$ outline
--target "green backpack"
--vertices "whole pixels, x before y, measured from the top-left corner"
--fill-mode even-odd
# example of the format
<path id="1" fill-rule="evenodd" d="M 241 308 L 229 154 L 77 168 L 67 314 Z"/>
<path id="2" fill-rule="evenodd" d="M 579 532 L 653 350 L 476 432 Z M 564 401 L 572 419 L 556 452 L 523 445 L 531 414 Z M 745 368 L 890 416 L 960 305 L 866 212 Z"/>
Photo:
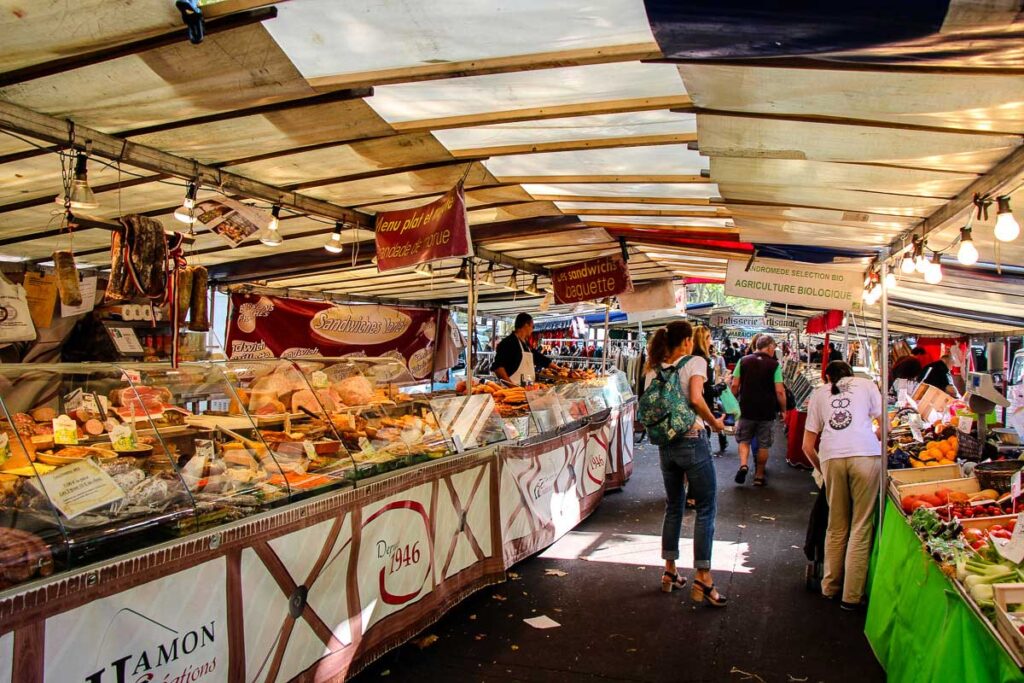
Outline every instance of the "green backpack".
<path id="1" fill-rule="evenodd" d="M 691 431 L 697 418 L 681 385 L 679 371 L 693 356 L 685 356 L 675 367 L 657 369 L 655 377 L 639 399 L 637 415 L 639 422 L 644 425 L 651 443 L 657 446 L 665 446 L 682 437 Z"/>

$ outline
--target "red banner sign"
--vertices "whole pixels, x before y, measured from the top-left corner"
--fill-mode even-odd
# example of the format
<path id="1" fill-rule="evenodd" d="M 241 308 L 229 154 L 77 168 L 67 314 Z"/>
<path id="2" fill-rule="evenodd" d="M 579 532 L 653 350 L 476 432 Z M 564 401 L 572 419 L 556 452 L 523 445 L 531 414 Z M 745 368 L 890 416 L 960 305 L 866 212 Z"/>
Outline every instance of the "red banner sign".
<path id="1" fill-rule="evenodd" d="M 627 265 L 621 256 L 612 256 L 587 261 L 553 270 L 551 276 L 556 301 L 561 304 L 598 300 L 632 290 L 632 285 Z"/>
<path id="2" fill-rule="evenodd" d="M 231 294 L 232 304 L 227 333 L 227 354 L 231 359 L 296 358 L 307 356 L 337 357 L 346 355 L 389 356 L 403 363 L 411 376 L 417 379 L 428 378 L 433 370 L 435 338 L 439 329 L 441 349 L 437 356 L 437 369 L 451 367 L 458 352 L 453 346 L 448 329 L 448 312 L 440 309 L 383 306 L 366 304 L 344 305 L 253 294 Z"/>
<path id="3" fill-rule="evenodd" d="M 437 200 L 417 208 L 380 213 L 376 215 L 375 236 L 378 271 L 400 269 L 440 259 L 470 256 L 472 251 L 463 187 L 461 183 Z"/>

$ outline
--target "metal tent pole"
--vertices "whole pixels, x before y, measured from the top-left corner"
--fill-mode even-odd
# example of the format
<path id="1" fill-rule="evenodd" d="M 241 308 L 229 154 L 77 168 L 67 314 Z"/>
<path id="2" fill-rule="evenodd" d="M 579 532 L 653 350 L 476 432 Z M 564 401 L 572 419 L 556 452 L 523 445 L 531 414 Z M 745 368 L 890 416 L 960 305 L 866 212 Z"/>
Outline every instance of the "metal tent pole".
<path id="1" fill-rule="evenodd" d="M 601 369 L 603 375 L 606 368 L 607 360 L 609 349 L 608 339 L 609 329 L 610 309 L 611 303 L 609 300 L 606 305 L 604 324 L 604 334 Z"/>
<path id="2" fill-rule="evenodd" d="M 468 313 L 467 327 L 466 366 L 466 377 L 467 395 L 472 395 L 472 387 L 474 364 L 473 353 L 474 349 L 477 288 L 475 280 L 476 276 L 476 265 L 473 259 L 469 259 L 468 268 L 468 274 L 469 278 L 468 287 L 467 309 Z"/>
<path id="3" fill-rule="evenodd" d="M 889 337 L 888 326 L 888 295 L 886 280 L 889 264 L 883 261 L 880 272 L 881 300 L 881 328 L 880 353 L 882 406 L 883 410 L 880 423 L 881 429 L 881 473 L 879 485 L 879 533 L 880 533 L 885 512 L 887 486 L 889 421 L 888 412 Z"/>

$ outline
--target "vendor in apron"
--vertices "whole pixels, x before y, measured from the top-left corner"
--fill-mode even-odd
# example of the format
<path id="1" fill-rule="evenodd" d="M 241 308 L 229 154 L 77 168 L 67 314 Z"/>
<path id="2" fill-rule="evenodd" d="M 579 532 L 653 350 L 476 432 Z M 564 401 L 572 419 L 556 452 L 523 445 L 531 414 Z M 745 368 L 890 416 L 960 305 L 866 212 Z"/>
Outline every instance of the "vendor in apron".
<path id="1" fill-rule="evenodd" d="M 559 367 L 541 353 L 530 346 L 529 342 L 534 326 L 532 317 L 526 313 L 520 313 L 515 320 L 515 331 L 500 342 L 497 348 L 491 371 L 500 379 L 516 385 L 523 386 L 533 383 L 536 379 L 536 370 L 551 367 Z"/>

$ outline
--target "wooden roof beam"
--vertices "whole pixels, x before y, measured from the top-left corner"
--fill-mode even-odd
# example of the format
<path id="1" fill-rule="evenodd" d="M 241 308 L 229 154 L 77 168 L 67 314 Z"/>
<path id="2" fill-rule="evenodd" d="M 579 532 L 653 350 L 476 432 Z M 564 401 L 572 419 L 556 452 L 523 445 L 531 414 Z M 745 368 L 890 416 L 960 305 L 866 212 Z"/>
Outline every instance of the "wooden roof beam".
<path id="1" fill-rule="evenodd" d="M 300 212 L 354 223 L 361 226 L 372 225 L 372 218 L 366 214 L 260 182 L 182 157 L 53 117 L 49 116 L 6 102 L 0 102 L 0 128 L 59 145 L 67 144 L 76 149 L 89 151 L 93 154 L 143 169 L 187 179 L 198 177 L 200 184 L 221 188 L 224 192 L 231 192 L 285 206 Z"/>
<path id="2" fill-rule="evenodd" d="M 499 182 L 506 184 L 561 184 L 565 183 L 582 184 L 612 183 L 617 184 L 637 183 L 666 184 L 711 184 L 715 181 L 701 175 L 659 174 L 645 174 L 629 175 L 547 175 L 525 176 L 502 176 L 498 177 Z"/>
<path id="3" fill-rule="evenodd" d="M 888 63 L 874 57 L 869 56 L 855 61 L 839 61 L 824 58 L 802 57 L 735 58 L 721 59 L 654 58 L 642 61 L 649 63 L 684 65 L 697 65 L 734 66 L 758 68 L 776 68 L 887 73 L 961 75 L 1024 75 L 1024 68 L 999 65 L 988 67 L 911 63 L 906 62 Z"/>
<path id="4" fill-rule="evenodd" d="M 584 195 L 561 195 L 533 194 L 534 199 L 540 201 L 567 202 L 608 203 L 624 203 L 657 204 L 688 206 L 708 206 L 712 201 L 708 198 L 647 197 Z"/>
<path id="5" fill-rule="evenodd" d="M 597 149 L 604 149 L 675 144 L 685 144 L 697 140 L 697 133 L 672 134 L 641 136 L 629 136 L 560 141 L 539 143 L 530 143 L 450 150 L 455 158 L 476 158 L 480 156 L 488 157 Z"/>

